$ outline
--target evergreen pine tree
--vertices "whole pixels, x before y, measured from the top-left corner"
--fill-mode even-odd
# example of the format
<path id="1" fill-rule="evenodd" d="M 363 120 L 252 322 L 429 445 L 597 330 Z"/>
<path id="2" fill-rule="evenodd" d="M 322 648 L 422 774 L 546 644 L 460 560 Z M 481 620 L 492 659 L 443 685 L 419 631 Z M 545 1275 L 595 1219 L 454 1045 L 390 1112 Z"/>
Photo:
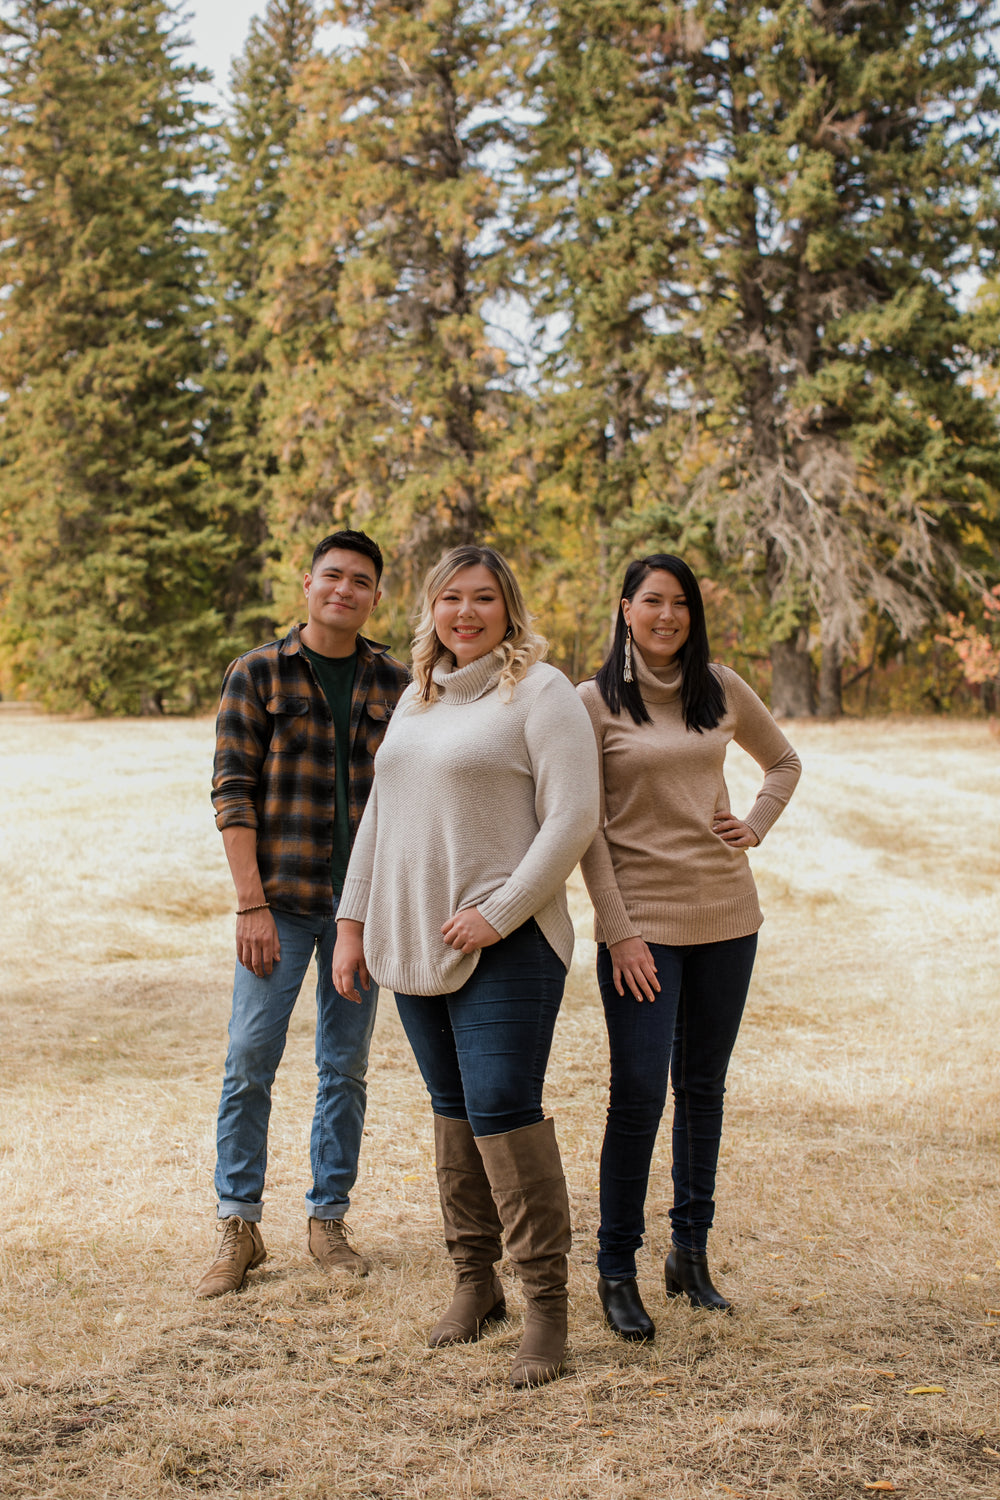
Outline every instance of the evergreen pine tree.
<path id="1" fill-rule="evenodd" d="M 270 0 L 262 17 L 252 19 L 246 47 L 233 66 L 231 107 L 223 135 L 224 152 L 212 205 L 215 227 L 210 250 L 212 280 L 214 369 L 206 385 L 211 413 L 203 447 L 211 469 L 220 518 L 234 540 L 232 563 L 221 603 L 235 631 L 249 643 L 268 631 L 271 612 L 266 564 L 269 549 L 268 486 L 278 467 L 261 430 L 261 409 L 265 393 L 271 335 L 262 315 L 265 298 L 262 274 L 284 204 L 283 178 L 298 108 L 292 97 L 296 76 L 315 51 L 316 15 L 312 0 Z"/>
<path id="2" fill-rule="evenodd" d="M 529 303 L 542 336 L 535 399 L 540 530 L 550 540 L 538 580 L 546 611 L 573 615 L 573 648 L 557 650 L 575 677 L 592 668 L 606 650 L 622 551 L 648 550 L 652 531 L 670 526 L 675 546 L 692 434 L 689 396 L 660 313 L 661 297 L 688 225 L 679 208 L 691 170 L 690 143 L 663 118 L 663 88 L 655 73 L 637 79 L 638 26 L 635 6 L 594 5 L 592 27 L 585 6 L 530 5 L 520 44 L 533 59 L 530 121 L 518 135 L 520 183 L 510 244 L 511 276 Z M 696 433 L 695 451 L 703 456 L 702 435 Z"/>
<path id="3" fill-rule="evenodd" d="M 487 336 L 484 308 L 491 293 L 500 193 L 485 153 L 505 133 L 501 117 L 510 82 L 504 55 L 505 5 L 454 0 L 344 0 L 326 12 L 354 37 L 304 74 L 301 118 L 284 187 L 288 200 L 272 259 L 271 326 L 275 333 L 268 413 L 281 468 L 273 487 L 272 530 L 286 570 L 302 563 L 306 541 L 327 524 L 364 525 L 398 556 L 404 593 L 443 547 L 493 534 L 495 502 L 505 483 L 493 461 L 509 416 L 501 357 Z"/>
<path id="4" fill-rule="evenodd" d="M 199 202 L 191 183 L 209 167 L 202 109 L 191 93 L 204 76 L 179 60 L 181 45 L 173 15 L 164 0 L 89 0 L 10 0 L 3 22 L 0 61 L 0 118 L 6 159 L 0 186 L 0 277 L 9 294 L 0 301 L 0 386 L 5 396 L 0 419 L 4 533 L 2 628 L 10 677 L 49 705 L 120 713 L 160 709 L 169 701 L 187 706 L 216 686 L 221 656 L 216 595 L 224 539 L 206 508 L 197 436 L 202 349 L 199 298 L 201 255 L 192 225 Z"/>
<path id="5" fill-rule="evenodd" d="M 821 708 L 838 712 L 841 656 L 874 606 L 905 635 L 921 628 L 970 554 L 995 537 L 1000 471 L 995 410 L 970 377 L 996 332 L 967 302 L 970 282 L 990 266 L 997 249 L 996 63 L 979 7 L 962 0 L 892 0 L 876 5 L 790 0 L 765 8 L 738 1 L 560 0 L 537 10 L 545 39 L 536 187 L 543 212 L 560 233 L 549 237 L 558 270 L 547 273 L 569 321 L 561 378 L 590 393 L 608 370 L 622 370 L 633 406 L 618 401 L 629 439 L 644 452 L 658 422 L 661 450 L 684 455 L 680 429 L 709 436 L 712 458 L 688 493 L 716 511 L 720 542 L 756 570 L 768 593 L 774 706 L 785 713 L 811 710 L 808 626 L 816 619 L 822 639 Z M 610 292 L 628 318 L 600 315 Z"/>

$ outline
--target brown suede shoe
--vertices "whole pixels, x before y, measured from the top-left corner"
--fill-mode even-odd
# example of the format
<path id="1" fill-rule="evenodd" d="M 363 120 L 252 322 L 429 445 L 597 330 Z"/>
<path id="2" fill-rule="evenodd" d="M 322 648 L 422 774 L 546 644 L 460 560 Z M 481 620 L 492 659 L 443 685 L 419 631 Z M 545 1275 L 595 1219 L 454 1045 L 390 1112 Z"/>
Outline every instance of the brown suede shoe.
<path id="1" fill-rule="evenodd" d="M 194 1298 L 207 1299 L 238 1290 L 243 1285 L 247 1272 L 266 1260 L 266 1252 L 258 1225 L 236 1216 L 219 1219 L 216 1227 L 222 1238 L 216 1257 L 195 1288 Z"/>
<path id="2" fill-rule="evenodd" d="M 307 1247 L 310 1255 L 327 1273 L 363 1276 L 368 1274 L 370 1268 L 367 1260 L 349 1244 L 347 1236 L 350 1232 L 344 1220 L 309 1218 Z"/>

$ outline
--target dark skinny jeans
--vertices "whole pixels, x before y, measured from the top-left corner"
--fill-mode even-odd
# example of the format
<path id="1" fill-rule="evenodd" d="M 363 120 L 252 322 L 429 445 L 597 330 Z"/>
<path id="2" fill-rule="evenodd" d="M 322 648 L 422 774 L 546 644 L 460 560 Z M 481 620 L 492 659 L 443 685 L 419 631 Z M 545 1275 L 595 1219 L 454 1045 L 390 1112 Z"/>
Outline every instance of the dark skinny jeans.
<path id="1" fill-rule="evenodd" d="M 715 1181 L 722 1127 L 726 1075 L 744 1009 L 757 946 L 757 935 L 732 940 L 681 947 L 650 944 L 661 989 L 654 1003 L 636 1001 L 628 990 L 623 998 L 614 990 L 611 957 L 603 944 L 598 947 L 597 971 L 609 1037 L 611 1070 L 608 1114 L 600 1166 L 599 1273 L 608 1278 L 626 1278 L 636 1275 L 635 1253 L 642 1243 L 645 1229 L 644 1208 L 653 1151 L 670 1078 L 674 1091 L 672 1240 L 682 1248 L 704 1252 L 714 1215 Z"/>
<path id="2" fill-rule="evenodd" d="M 398 1013 L 431 1098 L 434 1114 L 470 1121 L 474 1136 L 504 1134 L 543 1120 L 542 1095 L 546 1068 L 565 981 L 565 968 L 532 918 L 506 938 L 482 950 L 477 968 L 457 992 L 426 997 L 396 993 Z"/>

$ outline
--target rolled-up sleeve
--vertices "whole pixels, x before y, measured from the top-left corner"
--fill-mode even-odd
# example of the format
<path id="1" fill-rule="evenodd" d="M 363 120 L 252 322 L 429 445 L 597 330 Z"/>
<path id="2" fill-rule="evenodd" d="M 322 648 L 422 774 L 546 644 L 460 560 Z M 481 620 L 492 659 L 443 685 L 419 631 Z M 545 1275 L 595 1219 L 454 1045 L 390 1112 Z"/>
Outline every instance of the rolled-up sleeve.
<path id="1" fill-rule="evenodd" d="M 261 772 L 267 749 L 268 724 L 266 711 L 258 695 L 254 681 L 243 659 L 239 659 L 230 665 L 224 678 L 216 724 L 216 742 L 212 786 L 212 801 L 215 808 L 217 827 L 244 826 L 259 828 L 257 801 L 259 793 Z"/>

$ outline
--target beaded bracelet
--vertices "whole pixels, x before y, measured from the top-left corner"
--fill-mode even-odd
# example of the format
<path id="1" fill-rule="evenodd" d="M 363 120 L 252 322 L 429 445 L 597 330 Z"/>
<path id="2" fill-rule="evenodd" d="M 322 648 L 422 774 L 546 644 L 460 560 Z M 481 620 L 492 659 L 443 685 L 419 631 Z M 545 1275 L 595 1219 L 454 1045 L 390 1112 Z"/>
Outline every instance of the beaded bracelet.
<path id="1" fill-rule="evenodd" d="M 241 909 L 237 909 L 235 913 L 238 916 L 248 914 L 261 909 L 269 909 L 270 903 L 267 901 Z"/>

